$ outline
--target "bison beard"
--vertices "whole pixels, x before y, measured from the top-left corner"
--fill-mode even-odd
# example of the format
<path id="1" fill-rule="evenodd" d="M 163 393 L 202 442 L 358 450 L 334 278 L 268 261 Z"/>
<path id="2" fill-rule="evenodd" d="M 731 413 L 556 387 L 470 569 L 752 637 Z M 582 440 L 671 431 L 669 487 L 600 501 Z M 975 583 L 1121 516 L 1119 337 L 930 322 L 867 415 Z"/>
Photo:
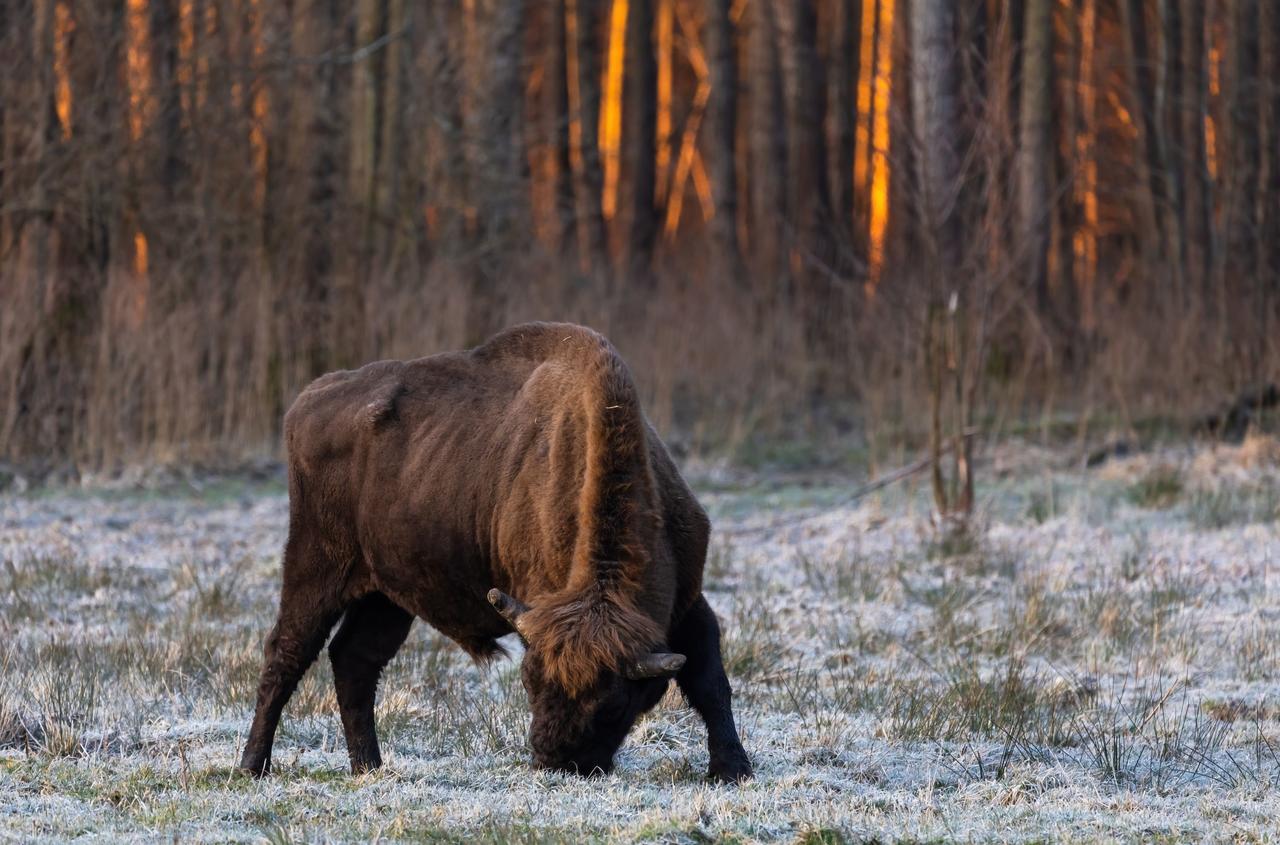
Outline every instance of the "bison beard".
<path id="1" fill-rule="evenodd" d="M 611 770 L 614 754 L 639 716 L 659 702 L 672 677 L 707 725 L 711 777 L 736 781 L 752 773 L 734 724 L 716 620 L 700 591 L 710 524 L 641 411 L 627 367 L 607 340 L 586 328 L 562 324 L 528 324 L 505 331 L 475 349 L 404 362 L 390 360 L 324 376 L 305 389 L 284 419 L 290 483 L 290 519 L 278 618 L 266 641 L 255 714 L 241 765 L 255 775 L 269 772 L 273 738 L 284 706 L 339 618 L 343 621 L 328 647 L 353 772 L 367 771 L 382 763 L 373 720 L 378 678 L 420 616 L 480 660 L 501 652 L 495 639 L 514 629 L 527 644 L 522 674 L 532 713 L 530 743 L 536 765 L 586 774 Z"/>

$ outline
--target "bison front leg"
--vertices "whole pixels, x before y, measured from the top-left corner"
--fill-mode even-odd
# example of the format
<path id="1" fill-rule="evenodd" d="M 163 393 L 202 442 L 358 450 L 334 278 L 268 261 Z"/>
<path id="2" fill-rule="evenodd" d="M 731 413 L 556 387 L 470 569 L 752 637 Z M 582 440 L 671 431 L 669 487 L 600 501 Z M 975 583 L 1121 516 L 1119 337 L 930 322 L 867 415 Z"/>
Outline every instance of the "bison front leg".
<path id="1" fill-rule="evenodd" d="M 356 602 L 349 608 L 339 629 L 328 648 L 333 668 L 336 692 L 353 773 L 359 774 L 379 767 L 382 762 L 376 733 L 374 711 L 377 683 L 382 671 L 407 638 L 414 617 L 380 593 L 374 593 Z"/>
<path id="2" fill-rule="evenodd" d="M 676 677 L 677 683 L 691 706 L 699 713 L 707 727 L 710 758 L 709 775 L 712 779 L 728 782 L 740 781 L 751 776 L 752 766 L 738 736 L 731 707 L 731 689 L 724 668 L 721 650 L 719 624 L 704 597 L 700 596 L 674 631 L 671 644 L 674 650 L 685 655 L 688 660 Z"/>

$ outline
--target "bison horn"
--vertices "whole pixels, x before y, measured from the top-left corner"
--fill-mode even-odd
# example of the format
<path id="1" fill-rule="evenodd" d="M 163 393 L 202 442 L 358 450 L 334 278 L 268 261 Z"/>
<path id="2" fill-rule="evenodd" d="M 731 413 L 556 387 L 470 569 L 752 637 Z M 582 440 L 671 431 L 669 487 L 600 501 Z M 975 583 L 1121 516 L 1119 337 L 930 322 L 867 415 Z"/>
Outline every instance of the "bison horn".
<path id="1" fill-rule="evenodd" d="M 673 676 L 686 664 L 686 657 L 680 654 L 660 652 L 654 652 L 643 656 L 630 665 L 626 666 L 623 673 L 625 677 L 634 680 L 641 680 Z"/>
<path id="2" fill-rule="evenodd" d="M 487 598 L 490 603 L 510 624 L 515 631 L 523 636 L 525 632 L 521 628 L 520 617 L 530 609 L 527 605 L 495 588 L 488 591 Z"/>

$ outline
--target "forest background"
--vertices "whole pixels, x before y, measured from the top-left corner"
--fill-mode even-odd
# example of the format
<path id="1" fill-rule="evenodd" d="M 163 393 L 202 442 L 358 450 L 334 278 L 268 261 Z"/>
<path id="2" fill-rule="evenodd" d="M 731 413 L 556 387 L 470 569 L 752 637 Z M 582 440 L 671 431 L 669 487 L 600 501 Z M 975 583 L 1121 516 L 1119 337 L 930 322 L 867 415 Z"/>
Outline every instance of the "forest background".
<path id="1" fill-rule="evenodd" d="M 1154 419 L 1180 425 L 1275 382 L 1280 353 L 1280 5 L 1262 0 L 435 0 L 0 0 L 0 443 L 0 458 L 34 469 L 112 470 L 134 462 L 230 463 L 276 452 L 281 415 L 301 386 L 329 369 L 471 345 L 507 324 L 530 318 L 584 321 L 609 335 L 632 364 L 654 422 L 685 449 L 738 452 L 758 442 L 856 440 L 873 461 L 891 444 L 966 442 L 964 431 L 1136 432 Z"/>

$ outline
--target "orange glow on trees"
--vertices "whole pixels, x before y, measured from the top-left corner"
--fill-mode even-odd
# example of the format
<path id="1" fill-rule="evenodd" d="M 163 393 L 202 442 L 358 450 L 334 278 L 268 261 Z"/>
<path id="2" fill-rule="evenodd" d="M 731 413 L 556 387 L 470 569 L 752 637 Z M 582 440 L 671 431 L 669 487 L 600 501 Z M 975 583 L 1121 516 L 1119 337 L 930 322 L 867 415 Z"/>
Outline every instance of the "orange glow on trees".
<path id="1" fill-rule="evenodd" d="M 607 63 L 604 84 L 604 101 L 600 116 L 599 139 L 603 170 L 602 212 L 606 220 L 611 220 L 616 213 L 618 188 L 620 173 L 620 148 L 623 101 L 622 96 L 626 43 L 626 29 L 628 13 L 628 0 L 613 0 L 610 27 Z"/>
<path id="2" fill-rule="evenodd" d="M 150 72 L 148 9 L 147 0 L 127 0 L 126 21 L 126 61 L 129 98 L 128 121 L 131 138 L 135 141 L 140 139 L 149 120 Z"/>
<path id="3" fill-rule="evenodd" d="M 72 91 L 69 66 L 68 45 L 74 30 L 74 22 L 66 2 L 58 2 L 54 8 L 54 65 L 56 92 L 55 97 L 55 107 L 63 138 L 69 138 L 72 131 Z"/>
<path id="4" fill-rule="evenodd" d="M 674 13 L 673 4 L 676 0 L 659 0 L 656 19 L 657 65 L 656 158 L 655 201 L 660 205 L 665 199 L 668 185 L 671 153 L 672 121 Z"/>
<path id="5" fill-rule="evenodd" d="M 873 287 L 878 283 L 884 260 L 884 245 L 890 213 L 889 189 L 890 169 L 889 154 L 890 132 L 890 113 L 893 65 L 892 38 L 894 15 L 894 0 L 881 0 L 879 7 L 879 35 L 875 61 L 873 129 L 871 133 L 872 151 L 871 163 L 869 255 L 870 283 Z"/>

